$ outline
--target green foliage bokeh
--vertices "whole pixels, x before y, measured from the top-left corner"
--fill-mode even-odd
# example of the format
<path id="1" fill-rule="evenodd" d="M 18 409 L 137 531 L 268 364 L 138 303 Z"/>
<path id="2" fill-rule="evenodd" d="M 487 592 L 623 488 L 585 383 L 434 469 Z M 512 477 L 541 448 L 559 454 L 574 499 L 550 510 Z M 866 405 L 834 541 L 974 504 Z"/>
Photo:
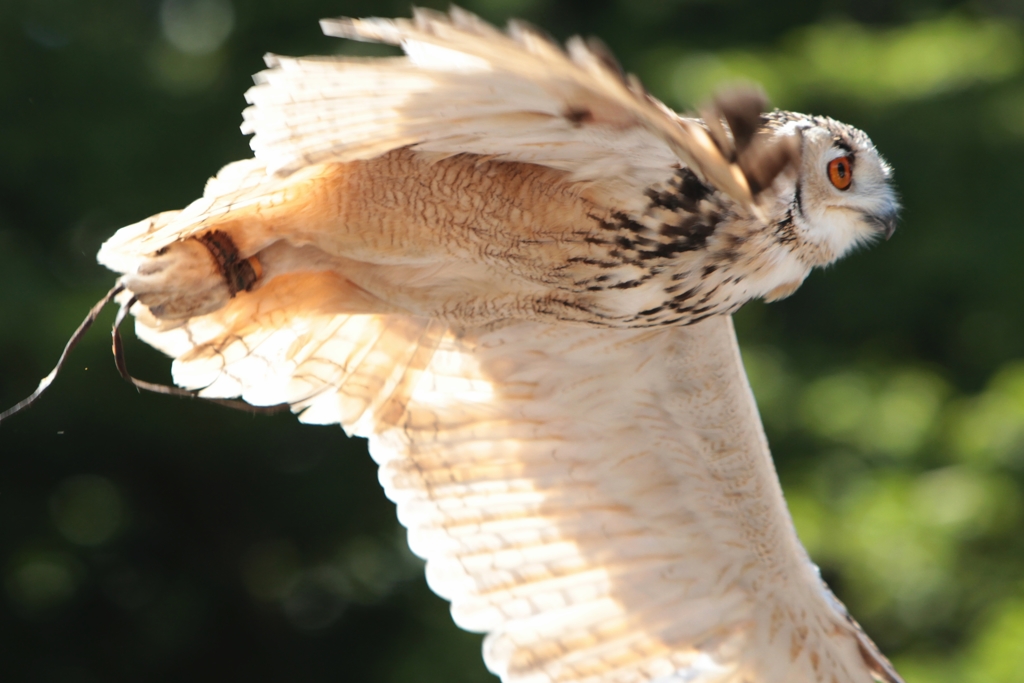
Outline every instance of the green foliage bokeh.
<path id="1" fill-rule="evenodd" d="M 494 22 L 521 15 L 561 38 L 577 33 L 600 35 L 654 93 L 678 109 L 695 106 L 720 84 L 741 79 L 761 82 L 777 106 L 833 116 L 865 129 L 893 165 L 906 212 L 895 237 L 812 277 L 794 297 L 774 305 L 751 304 L 736 317 L 744 354 L 798 531 L 833 588 L 911 683 L 1017 683 L 1024 668 L 1024 320 L 1022 297 L 1024 154 L 1024 4 L 1018 0 L 955 2 L 908 0 L 758 2 L 754 0 L 477 0 L 463 4 Z M 299 426 L 291 416 L 254 417 L 195 402 L 139 394 L 116 377 L 103 331 L 88 336 L 46 399 L 0 429 L 0 679 L 16 681 L 487 681 L 476 635 L 461 633 L 423 581 L 361 441 L 347 440 L 337 428 Z M 329 16 L 406 15 L 407 2 L 328 0 L 4 0 L 0 13 L 0 408 L 22 399 L 48 370 L 86 309 L 109 288 L 113 277 L 93 261 L 97 248 L 117 227 L 190 202 L 220 165 L 248 155 L 247 140 L 238 132 L 244 92 L 265 51 L 299 54 L 368 50 L 319 35 L 317 19 Z M 130 364 L 139 376 L 166 381 L 168 360 L 129 338 Z"/>

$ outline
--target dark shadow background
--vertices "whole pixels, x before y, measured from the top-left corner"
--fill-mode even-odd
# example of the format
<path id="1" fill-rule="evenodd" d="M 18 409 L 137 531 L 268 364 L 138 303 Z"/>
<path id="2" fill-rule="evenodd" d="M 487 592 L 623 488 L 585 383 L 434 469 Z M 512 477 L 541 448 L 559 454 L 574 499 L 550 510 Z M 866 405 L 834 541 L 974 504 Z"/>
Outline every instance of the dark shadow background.
<path id="1" fill-rule="evenodd" d="M 743 78 L 761 81 L 779 106 L 827 114 L 864 128 L 895 167 L 906 215 L 894 238 L 810 279 L 793 298 L 775 305 L 750 304 L 737 318 L 744 352 L 798 529 L 828 580 L 911 683 L 1017 683 L 1024 668 L 1024 336 L 1022 297 L 1024 150 L 1024 3 L 1014 2 L 674 0 L 478 0 L 465 5 L 495 22 L 521 15 L 563 38 L 574 33 L 598 34 L 654 92 L 675 107 L 691 107 L 721 82 Z M 200 681 L 487 681 L 476 636 L 455 629 L 443 601 L 429 594 L 361 441 L 347 440 L 337 428 L 299 426 L 291 416 L 255 417 L 195 402 L 136 393 L 113 370 L 106 332 L 99 328 L 85 341 L 43 402 L 0 428 L 0 680 L 48 683 Z M 294 54 L 364 50 L 319 35 L 318 18 L 341 15 L 407 15 L 405 2 L 202 0 L 3 0 L 0 17 L 0 408 L 22 399 L 51 367 L 71 330 L 114 279 L 93 261 L 98 245 L 118 227 L 191 201 L 221 165 L 249 154 L 238 128 L 245 92 L 266 51 Z M 168 360 L 130 338 L 129 363 L 138 376 L 166 382 Z"/>

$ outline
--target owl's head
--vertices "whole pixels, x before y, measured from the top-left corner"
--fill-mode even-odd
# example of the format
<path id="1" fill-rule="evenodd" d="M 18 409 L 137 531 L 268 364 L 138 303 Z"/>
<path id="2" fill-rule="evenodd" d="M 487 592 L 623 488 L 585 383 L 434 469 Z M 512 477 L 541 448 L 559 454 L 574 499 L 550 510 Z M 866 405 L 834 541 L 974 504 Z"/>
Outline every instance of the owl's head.
<path id="1" fill-rule="evenodd" d="M 780 179 L 777 185 L 777 205 L 792 226 L 813 265 L 825 265 L 839 258 L 857 246 L 881 238 L 888 239 L 894 231 L 900 206 L 891 182 L 892 171 L 866 134 L 858 129 L 830 118 L 777 111 L 766 115 L 768 127 L 777 135 L 793 135 L 799 140 L 800 156 L 797 172 Z"/>

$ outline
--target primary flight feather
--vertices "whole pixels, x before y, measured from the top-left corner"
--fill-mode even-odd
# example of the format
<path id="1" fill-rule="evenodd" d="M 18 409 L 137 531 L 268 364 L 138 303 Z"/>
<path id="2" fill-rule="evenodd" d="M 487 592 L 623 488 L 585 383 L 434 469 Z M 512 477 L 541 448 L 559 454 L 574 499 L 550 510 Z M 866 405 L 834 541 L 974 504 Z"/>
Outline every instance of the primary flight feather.
<path id="1" fill-rule="evenodd" d="M 175 383 L 211 398 L 239 397 L 254 405 L 290 404 L 303 422 L 340 425 L 365 438 L 414 551 L 426 559 L 429 586 L 449 600 L 458 625 L 486 633 L 484 661 L 504 682 L 855 683 L 901 679 L 821 580 L 795 535 L 739 355 L 729 314 L 753 298 L 777 299 L 793 293 L 813 267 L 832 263 L 858 244 L 892 232 L 898 207 L 887 166 L 864 133 L 831 119 L 784 112 L 762 113 L 760 96 L 748 89 L 723 96 L 698 119 L 680 117 L 649 95 L 598 43 L 572 39 L 564 50 L 528 26 L 512 23 L 506 33 L 457 8 L 447 15 L 417 9 L 411 20 L 341 19 L 322 22 L 329 35 L 401 45 L 406 56 L 382 59 L 268 57 L 243 117 L 256 157 L 224 167 L 195 203 L 122 229 L 101 248 L 99 261 L 119 272 L 141 338 L 172 356 Z"/>

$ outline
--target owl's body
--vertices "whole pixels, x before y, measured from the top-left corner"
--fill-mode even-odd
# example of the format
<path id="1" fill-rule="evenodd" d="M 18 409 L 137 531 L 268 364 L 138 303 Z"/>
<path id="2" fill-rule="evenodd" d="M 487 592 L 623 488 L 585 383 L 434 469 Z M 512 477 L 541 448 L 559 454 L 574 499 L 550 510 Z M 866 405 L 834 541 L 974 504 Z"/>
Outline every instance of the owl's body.
<path id="1" fill-rule="evenodd" d="M 792 281 L 798 285 L 810 269 L 795 254 L 772 254 L 773 243 L 785 238 L 764 235 L 755 218 L 732 214 L 691 171 L 682 170 L 629 205 L 609 202 L 600 189 L 569 181 L 567 173 L 532 164 L 489 161 L 472 154 L 433 160 L 403 148 L 371 160 L 309 168 L 284 189 L 278 202 L 211 223 L 206 229 L 228 234 L 241 259 L 256 258 L 264 275 L 246 283 L 250 291 L 286 272 L 319 262 L 374 298 L 346 312 L 400 312 L 434 317 L 465 327 L 512 319 L 583 322 L 613 327 L 690 323 L 716 313 L 730 312 L 749 299 Z M 154 257 L 131 280 L 130 289 L 159 316 L 177 319 L 222 306 L 232 295 L 215 255 L 197 246 L 173 247 Z M 161 295 L 179 296 L 185 269 L 215 289 L 214 298 L 166 305 Z M 771 257 L 791 261 L 782 268 L 767 269 Z M 730 276 L 725 264 L 750 276 Z M 702 215 L 698 203 L 709 205 Z"/>
<path id="2" fill-rule="evenodd" d="M 467 153 L 441 158 L 402 148 L 369 160 L 316 165 L 294 174 L 272 199 L 203 224 L 202 230 L 227 233 L 240 259 L 252 259 L 264 273 L 241 283 L 249 290 L 287 272 L 318 262 L 356 286 L 358 298 L 345 312 L 397 312 L 434 317 L 464 328 L 513 319 L 629 327 L 690 324 L 714 315 L 731 313 L 755 297 L 781 298 L 795 291 L 813 267 L 828 264 L 842 253 L 830 245 L 812 243 L 794 226 L 794 195 L 769 197 L 773 214 L 782 216 L 770 229 L 735 200 L 702 182 L 695 172 L 683 165 L 631 197 L 598 184 L 575 180 L 566 172 L 535 164 L 501 161 Z M 217 256 L 207 248 L 171 246 L 132 274 L 129 288 L 160 317 L 179 319 L 221 307 L 234 294 Z M 184 271 L 210 285 L 204 296 L 179 301 Z"/>
<path id="3" fill-rule="evenodd" d="M 367 436 L 414 550 L 428 559 L 428 578 L 464 627 L 491 633 L 484 651 L 489 667 L 508 681 L 670 681 L 768 683 L 899 681 L 889 665 L 817 577 L 791 527 L 736 349 L 728 314 L 752 298 L 780 299 L 797 289 L 813 267 L 833 262 L 858 243 L 891 231 L 896 208 L 886 166 L 863 133 L 836 121 L 783 112 L 761 115 L 753 96 L 735 96 L 703 121 L 678 117 L 617 71 L 600 48 L 570 42 L 569 55 L 520 25 L 508 37 L 464 12 L 448 17 L 420 11 L 414 21 L 341 20 L 324 24 L 330 34 L 402 44 L 408 58 L 375 60 L 269 58 L 245 116 L 257 158 L 225 166 L 194 205 L 124 228 L 101 249 L 100 261 L 121 272 L 141 337 L 174 357 L 175 381 L 210 397 L 240 397 L 258 406 L 288 402 L 305 422 L 341 423 L 349 432 Z"/>

